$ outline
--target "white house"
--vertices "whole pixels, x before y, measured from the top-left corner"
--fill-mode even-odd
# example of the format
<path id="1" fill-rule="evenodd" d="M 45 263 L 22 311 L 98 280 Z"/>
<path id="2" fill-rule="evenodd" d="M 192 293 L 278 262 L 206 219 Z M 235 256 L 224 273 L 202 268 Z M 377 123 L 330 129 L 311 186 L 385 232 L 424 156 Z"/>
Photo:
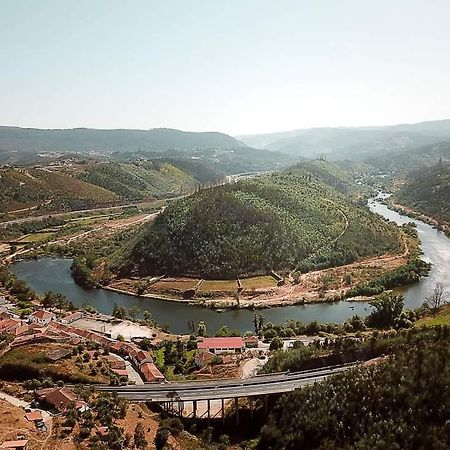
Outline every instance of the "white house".
<path id="1" fill-rule="evenodd" d="M 216 355 L 224 353 L 240 353 L 244 352 L 245 348 L 245 343 L 243 337 L 212 337 L 210 338 L 205 338 L 197 344 L 197 347 L 200 352 L 209 352 Z"/>
<path id="2" fill-rule="evenodd" d="M 35 323 L 44 326 L 48 325 L 50 322 L 56 318 L 56 315 L 50 312 L 43 310 L 38 310 L 34 312 L 33 312 L 29 317 L 31 323 Z"/>

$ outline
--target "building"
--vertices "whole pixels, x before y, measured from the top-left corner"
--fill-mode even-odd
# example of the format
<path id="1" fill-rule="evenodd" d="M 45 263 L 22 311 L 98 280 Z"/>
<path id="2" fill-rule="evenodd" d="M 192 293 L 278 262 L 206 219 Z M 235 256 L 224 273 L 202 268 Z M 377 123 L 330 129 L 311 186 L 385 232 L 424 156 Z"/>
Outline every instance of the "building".
<path id="1" fill-rule="evenodd" d="M 142 364 L 141 364 L 139 368 L 139 371 L 143 378 L 145 382 L 161 382 L 165 380 L 164 376 L 152 362 L 146 362 Z"/>
<path id="2" fill-rule="evenodd" d="M 63 387 L 61 388 L 48 388 L 37 390 L 35 392 L 35 397 L 37 401 L 48 406 L 53 409 L 59 412 L 64 412 L 71 404 L 75 404 L 77 400 L 75 393 L 68 387 Z"/>
<path id="3" fill-rule="evenodd" d="M 203 368 L 212 362 L 217 356 L 214 354 L 208 351 L 199 351 L 195 356 L 195 362 L 198 368 Z"/>
<path id="4" fill-rule="evenodd" d="M 213 337 L 211 338 L 205 338 L 197 344 L 197 348 L 200 352 L 204 351 L 212 353 L 216 355 L 224 353 L 242 353 L 245 349 L 245 343 L 243 337 Z"/>
<path id="5" fill-rule="evenodd" d="M 63 324 L 69 324 L 75 321 L 83 318 L 83 312 L 79 311 L 72 313 L 64 317 L 59 321 Z"/>
<path id="6" fill-rule="evenodd" d="M 11 441 L 13 440 L 9 441 L 5 441 L 1 444 L 0 448 L 3 449 L 26 450 L 27 450 L 28 446 L 28 440 L 17 440 Z"/>
<path id="7" fill-rule="evenodd" d="M 245 344 L 246 348 L 257 348 L 259 344 L 259 341 L 257 336 L 253 336 L 246 336 L 244 339 Z"/>
<path id="8" fill-rule="evenodd" d="M 154 361 L 153 360 L 152 355 L 147 351 L 140 350 L 138 351 L 134 351 L 129 354 L 131 360 L 136 367 L 138 367 L 142 364 L 148 362 L 150 363 Z"/>
<path id="9" fill-rule="evenodd" d="M 0 333 L 11 334 L 9 335 L 18 336 L 27 332 L 29 328 L 27 324 L 22 322 L 21 320 L 11 318 L 7 318 L 0 321 Z"/>
<path id="10" fill-rule="evenodd" d="M 56 318 L 56 315 L 50 312 L 43 310 L 38 310 L 34 312 L 28 317 L 30 318 L 30 322 L 38 324 L 42 326 L 46 326 L 47 325 L 53 320 Z"/>

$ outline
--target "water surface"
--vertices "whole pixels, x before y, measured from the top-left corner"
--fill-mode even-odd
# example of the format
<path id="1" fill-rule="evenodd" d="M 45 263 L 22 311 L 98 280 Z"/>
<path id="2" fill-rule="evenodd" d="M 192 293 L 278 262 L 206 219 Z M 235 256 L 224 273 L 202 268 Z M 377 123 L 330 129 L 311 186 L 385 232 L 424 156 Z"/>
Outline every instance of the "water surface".
<path id="1" fill-rule="evenodd" d="M 100 289 L 87 290 L 74 283 L 70 271 L 71 260 L 58 258 L 43 258 L 38 260 L 17 262 L 11 269 L 32 288 L 40 294 L 51 290 L 66 295 L 77 307 L 87 303 L 102 313 L 110 314 L 115 304 L 124 306 L 128 308 L 136 306 L 142 311 L 147 310 L 151 312 L 154 319 L 161 324 L 168 324 L 173 333 L 186 333 L 188 320 L 197 323 L 201 320 L 205 321 L 210 333 L 215 331 L 223 325 L 243 331 L 253 330 L 253 311 L 241 309 L 219 312 L 203 307 L 152 299 L 139 298 Z M 437 282 L 442 282 L 446 290 L 450 291 L 450 282 L 448 274 L 450 263 L 450 240 L 445 234 L 418 220 L 411 219 L 387 208 L 384 204 L 372 199 L 368 204 L 371 210 L 399 224 L 410 222 L 416 223 L 418 233 L 422 241 L 423 259 L 434 264 L 428 277 L 412 285 L 402 288 L 401 292 L 405 295 L 407 307 L 414 308 L 422 304 L 427 296 L 429 296 Z M 308 322 L 316 320 L 322 322 L 343 322 L 355 314 L 366 316 L 371 310 L 367 302 L 349 302 L 343 301 L 335 303 L 322 303 L 271 308 L 257 311 L 263 314 L 266 321 L 277 323 L 292 319 Z"/>

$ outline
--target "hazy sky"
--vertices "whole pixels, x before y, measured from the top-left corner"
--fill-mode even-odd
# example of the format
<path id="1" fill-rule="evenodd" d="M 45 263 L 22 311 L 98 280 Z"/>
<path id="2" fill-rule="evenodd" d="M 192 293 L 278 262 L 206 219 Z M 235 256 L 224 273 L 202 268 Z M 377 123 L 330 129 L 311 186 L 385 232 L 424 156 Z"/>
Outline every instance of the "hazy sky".
<path id="1" fill-rule="evenodd" d="M 276 131 L 316 126 L 376 125 L 450 118 L 450 0 L 259 0 L 0 0 L 0 124 L 52 128 L 80 127 L 117 128 L 139 128 L 168 127 L 186 130 L 215 130 L 234 134 Z"/>

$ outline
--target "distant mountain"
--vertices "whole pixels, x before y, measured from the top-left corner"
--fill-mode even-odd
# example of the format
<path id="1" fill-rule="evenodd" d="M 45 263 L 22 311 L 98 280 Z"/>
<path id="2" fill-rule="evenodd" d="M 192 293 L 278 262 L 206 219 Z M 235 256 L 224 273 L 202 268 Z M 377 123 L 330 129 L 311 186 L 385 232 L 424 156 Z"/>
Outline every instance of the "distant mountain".
<path id="1" fill-rule="evenodd" d="M 285 132 L 257 135 L 239 136 L 238 139 L 248 145 L 279 151 L 293 155 L 314 158 L 323 156 L 333 160 L 351 159 L 360 161 L 368 158 L 395 152 L 406 152 L 410 150 L 444 141 L 450 141 L 450 120 L 443 120 L 409 124 L 404 124 L 392 126 L 376 127 L 341 128 L 324 128 L 302 129 Z"/>
<path id="2" fill-rule="evenodd" d="M 53 151 L 64 152 L 73 151 L 82 152 L 97 151 L 101 152 L 128 151 L 162 151 L 174 149 L 217 148 L 243 147 L 247 146 L 232 137 L 218 132 L 187 132 L 164 128 L 145 130 L 119 129 L 107 130 L 82 128 L 70 129 L 43 129 L 12 127 L 2 126 L 0 130 L 0 150 L 7 151 L 27 151 L 38 152 Z"/>
<path id="3" fill-rule="evenodd" d="M 450 162 L 450 141 L 448 142 L 441 142 L 420 147 L 416 149 L 412 149 L 406 152 L 404 151 L 398 151 L 384 155 L 382 159 L 376 156 L 372 156 L 365 161 L 372 166 L 385 171 L 396 172 L 404 172 L 411 171 L 436 165 L 439 161 L 446 162 Z"/>

